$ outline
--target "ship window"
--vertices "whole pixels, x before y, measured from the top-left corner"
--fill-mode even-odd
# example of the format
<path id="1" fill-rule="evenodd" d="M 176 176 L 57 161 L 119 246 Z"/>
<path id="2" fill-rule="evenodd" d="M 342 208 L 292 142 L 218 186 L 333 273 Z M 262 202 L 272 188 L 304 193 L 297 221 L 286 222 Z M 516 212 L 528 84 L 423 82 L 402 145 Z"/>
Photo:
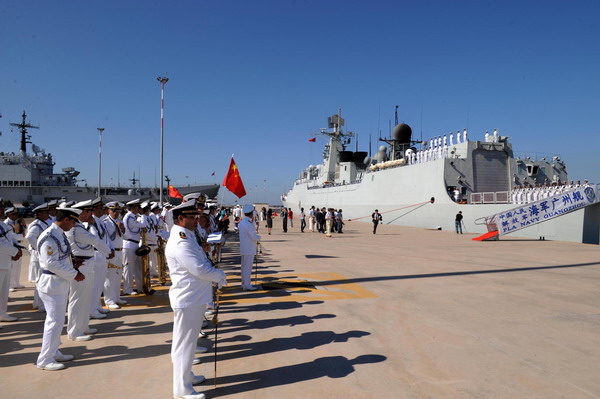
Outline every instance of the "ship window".
<path id="1" fill-rule="evenodd" d="M 9 181 L 9 186 L 14 186 L 14 182 L 13 181 Z"/>

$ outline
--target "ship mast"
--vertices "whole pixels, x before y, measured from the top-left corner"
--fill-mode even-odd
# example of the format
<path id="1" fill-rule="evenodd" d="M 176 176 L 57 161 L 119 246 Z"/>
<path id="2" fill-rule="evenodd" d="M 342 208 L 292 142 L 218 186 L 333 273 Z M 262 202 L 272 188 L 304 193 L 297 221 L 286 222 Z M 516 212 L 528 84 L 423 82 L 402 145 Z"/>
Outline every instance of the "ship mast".
<path id="1" fill-rule="evenodd" d="M 39 129 L 39 126 L 34 126 L 26 122 L 26 113 L 27 112 L 23 111 L 22 118 L 22 123 L 16 124 L 18 123 L 10 123 L 11 126 L 14 126 L 19 128 L 21 132 L 21 139 L 20 150 L 22 154 L 26 154 L 26 144 L 32 142 L 27 140 L 31 138 L 31 136 L 27 135 L 27 129 Z"/>

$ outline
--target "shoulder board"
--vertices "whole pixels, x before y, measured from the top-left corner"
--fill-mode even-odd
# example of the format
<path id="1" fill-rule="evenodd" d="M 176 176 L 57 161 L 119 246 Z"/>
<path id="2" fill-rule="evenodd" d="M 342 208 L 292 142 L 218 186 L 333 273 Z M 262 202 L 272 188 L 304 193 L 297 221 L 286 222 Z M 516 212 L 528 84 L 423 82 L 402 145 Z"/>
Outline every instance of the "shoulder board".
<path id="1" fill-rule="evenodd" d="M 185 239 L 187 239 L 187 235 L 185 234 L 186 233 L 182 231 L 180 232 L 179 233 L 180 238 Z"/>

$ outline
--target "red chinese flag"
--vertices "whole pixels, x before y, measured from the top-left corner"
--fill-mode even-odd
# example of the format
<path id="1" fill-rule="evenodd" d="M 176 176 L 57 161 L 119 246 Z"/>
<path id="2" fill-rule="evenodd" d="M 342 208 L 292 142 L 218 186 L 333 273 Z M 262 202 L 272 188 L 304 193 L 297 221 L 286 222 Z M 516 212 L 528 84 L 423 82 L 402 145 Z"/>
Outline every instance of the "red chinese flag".
<path id="1" fill-rule="evenodd" d="M 223 181 L 222 185 L 225 187 L 239 198 L 240 198 L 246 195 L 246 192 L 241 178 L 236 164 L 232 156 L 229 169 L 227 174 Z"/>
<path id="2" fill-rule="evenodd" d="M 176 188 L 171 185 L 169 185 L 168 188 L 168 193 L 169 197 L 178 198 L 183 198 L 183 196 Z"/>
<path id="3" fill-rule="evenodd" d="M 307 141 L 311 142 L 316 142 L 316 138 L 312 138 Z"/>

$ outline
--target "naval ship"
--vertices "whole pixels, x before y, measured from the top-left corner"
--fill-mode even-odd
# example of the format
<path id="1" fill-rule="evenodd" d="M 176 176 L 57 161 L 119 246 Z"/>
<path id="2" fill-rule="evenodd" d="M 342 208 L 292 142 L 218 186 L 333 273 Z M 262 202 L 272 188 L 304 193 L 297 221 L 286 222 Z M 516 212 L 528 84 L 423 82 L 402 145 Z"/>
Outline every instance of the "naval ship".
<path id="1" fill-rule="evenodd" d="M 426 142 L 413 140 L 412 127 L 403 123 L 399 124 L 396 109 L 396 123 L 390 138 L 379 138 L 384 143 L 372 158 L 367 152 L 350 151 L 346 148 L 354 134 L 343 130 L 344 120 L 339 113 L 328 118 L 328 129 L 321 129 L 321 134 L 329 138 L 323 153 L 323 162 L 318 165 L 311 165 L 302 171 L 289 191 L 281 196 L 282 204 L 298 213 L 302 207 L 307 214 L 311 206 L 342 209 L 345 220 L 371 221 L 371 215 L 376 208 L 383 214 L 383 223 L 443 230 L 455 230 L 455 214 L 462 211 L 465 230 L 469 233 L 486 233 L 497 227 L 493 225 L 495 216 L 517 207 L 515 191 L 520 187 L 537 187 L 562 184 L 568 181 L 567 167 L 559 155 L 515 155 L 509 138 L 496 129 L 475 140 L 469 138 L 466 129 L 446 136 L 433 138 Z M 544 222 L 520 229 L 515 235 L 538 239 L 549 239 L 598 244 L 600 239 L 600 203 L 592 205 Z"/>
<path id="2" fill-rule="evenodd" d="M 30 141 L 31 137 L 28 133 L 28 129 L 39 129 L 26 121 L 26 114 L 23 110 L 22 123 L 9 123 L 20 130 L 20 153 L 8 152 L 0 152 L 0 198 L 8 200 L 17 205 L 25 203 L 34 204 L 39 204 L 57 199 L 66 199 L 76 201 L 81 201 L 97 197 L 98 191 L 97 187 L 81 186 L 78 180 L 80 173 L 73 167 L 66 167 L 62 169 L 62 173 L 54 173 L 55 162 L 52 154 L 47 152 Z M 136 187 L 137 180 L 134 175 L 132 187 L 101 187 L 101 196 L 105 202 L 114 201 L 127 202 L 137 198 L 151 199 L 158 200 L 160 195 L 160 189 L 149 187 Z M 216 184 L 207 184 L 203 185 L 189 185 L 177 188 L 182 195 L 194 192 L 202 192 L 210 198 L 216 198 L 220 185 Z M 168 189 L 163 191 L 163 199 L 169 202 Z M 31 144 L 31 152 L 27 152 L 27 144 Z M 178 203 L 180 199 L 172 199 L 172 202 Z"/>

